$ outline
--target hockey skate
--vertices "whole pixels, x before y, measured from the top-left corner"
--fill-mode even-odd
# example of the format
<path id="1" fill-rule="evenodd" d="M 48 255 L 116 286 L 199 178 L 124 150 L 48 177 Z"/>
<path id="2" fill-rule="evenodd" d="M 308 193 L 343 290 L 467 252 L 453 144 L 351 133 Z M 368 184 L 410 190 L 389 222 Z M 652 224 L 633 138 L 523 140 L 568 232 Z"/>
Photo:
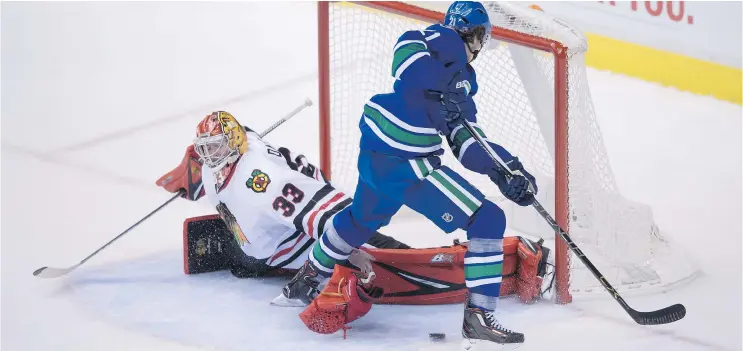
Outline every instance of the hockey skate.
<path id="1" fill-rule="evenodd" d="M 319 289 L 320 283 L 324 280 L 307 260 L 303 266 L 282 290 L 282 294 L 276 297 L 270 304 L 283 307 L 304 307 L 310 304 L 319 293 Z"/>
<path id="2" fill-rule="evenodd" d="M 466 306 L 464 313 L 464 317 L 462 331 L 463 338 L 462 347 L 465 350 L 512 350 L 518 347 L 523 343 L 525 339 L 523 334 L 506 329 L 498 322 L 493 313 L 476 307 Z"/>

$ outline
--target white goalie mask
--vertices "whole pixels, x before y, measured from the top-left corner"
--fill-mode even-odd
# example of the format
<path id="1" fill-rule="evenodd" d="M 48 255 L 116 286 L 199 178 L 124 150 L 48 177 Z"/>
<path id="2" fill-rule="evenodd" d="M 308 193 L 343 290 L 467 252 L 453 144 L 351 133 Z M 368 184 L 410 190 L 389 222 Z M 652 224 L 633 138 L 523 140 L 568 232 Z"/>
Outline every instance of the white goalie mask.
<path id="1" fill-rule="evenodd" d="M 236 162 L 239 157 L 247 151 L 247 136 L 244 129 L 232 115 L 227 112 L 219 111 L 206 116 L 197 127 L 197 136 L 194 140 L 194 149 L 203 161 L 205 165 L 215 171 L 219 171 L 228 164 Z"/>

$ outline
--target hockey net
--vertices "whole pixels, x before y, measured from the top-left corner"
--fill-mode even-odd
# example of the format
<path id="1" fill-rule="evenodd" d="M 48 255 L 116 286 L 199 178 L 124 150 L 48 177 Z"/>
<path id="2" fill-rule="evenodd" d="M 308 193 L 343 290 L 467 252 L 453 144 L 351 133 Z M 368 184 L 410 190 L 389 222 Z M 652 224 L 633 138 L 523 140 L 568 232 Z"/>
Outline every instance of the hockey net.
<path id="1" fill-rule="evenodd" d="M 668 289 L 695 276 L 695 269 L 660 233 L 649 207 L 626 199 L 619 193 L 609 163 L 590 94 L 584 61 L 587 44 L 582 32 L 541 11 L 506 3 L 486 3 L 494 32 L 488 50 L 484 50 L 473 64 L 477 73 L 479 90 L 475 98 L 478 108 L 478 123 L 491 140 L 502 145 L 519 158 L 536 177 L 540 188 L 538 199 L 620 293 L 649 292 Z M 402 3 L 385 2 L 359 3 L 319 2 L 318 14 L 321 131 L 320 136 L 322 166 L 335 185 L 352 192 L 358 177 L 356 166 L 360 136 L 358 125 L 364 104 L 374 94 L 392 91 L 393 79 L 389 74 L 394 43 L 404 31 L 424 28 L 443 19 L 443 14 Z M 448 149 L 442 161 L 468 180 L 507 212 L 509 232 L 544 239 L 555 248 L 556 268 L 556 302 L 566 303 L 575 298 L 604 294 L 603 288 L 538 214 L 532 208 L 520 208 L 505 200 L 488 178 L 464 169 Z"/>

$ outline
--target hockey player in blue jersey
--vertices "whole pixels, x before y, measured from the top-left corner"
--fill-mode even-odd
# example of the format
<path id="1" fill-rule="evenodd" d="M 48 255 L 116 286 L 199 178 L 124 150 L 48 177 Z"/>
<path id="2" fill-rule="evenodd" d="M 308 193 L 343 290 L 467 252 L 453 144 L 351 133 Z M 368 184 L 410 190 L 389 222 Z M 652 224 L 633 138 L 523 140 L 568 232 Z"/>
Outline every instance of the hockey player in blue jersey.
<path id="1" fill-rule="evenodd" d="M 314 247 L 308 261 L 284 290 L 284 297 L 302 299 L 307 303 L 316 296 L 317 285 L 332 274 L 336 264 L 344 264 L 354 249 L 360 247 L 404 205 L 422 214 L 447 233 L 460 229 L 465 230 L 469 241 L 465 261 L 465 281 L 470 295 L 465 309 L 462 335 L 471 342 L 493 342 L 499 344 L 518 344 L 524 341 L 524 335 L 504 328 L 495 316 L 500 290 L 503 255 L 502 243 L 506 226 L 505 213 L 461 176 L 442 163 L 439 156 L 443 154 L 442 141 L 447 141 L 453 153 L 466 168 L 489 176 L 507 198 L 522 206 L 531 205 L 537 190 L 535 179 L 523 167 L 519 160 L 498 144 L 487 141 L 513 172 L 519 169 L 524 176 L 516 176 L 509 182 L 497 172 L 491 159 L 462 125 L 467 119 L 487 142 L 486 136 L 477 125 L 477 109 L 473 98 L 478 92 L 475 70 L 470 64 L 487 44 L 491 33 L 491 25 L 486 11 L 480 2 L 456 1 L 448 8 L 443 24 L 403 33 L 394 47 L 391 74 L 395 79 L 392 93 L 375 95 L 364 106 L 359 126 L 361 131 L 360 152 L 358 163 L 359 176 L 353 204 L 339 213 Z"/>

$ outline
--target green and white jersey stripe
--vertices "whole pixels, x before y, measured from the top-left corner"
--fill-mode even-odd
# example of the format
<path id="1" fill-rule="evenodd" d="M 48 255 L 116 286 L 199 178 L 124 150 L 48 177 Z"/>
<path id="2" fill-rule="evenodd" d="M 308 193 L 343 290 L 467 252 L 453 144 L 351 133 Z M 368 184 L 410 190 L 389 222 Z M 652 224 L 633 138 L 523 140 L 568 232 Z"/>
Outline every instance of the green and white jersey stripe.
<path id="1" fill-rule="evenodd" d="M 441 144 L 442 140 L 436 129 L 412 126 L 404 122 L 385 109 L 373 102 L 369 101 L 364 107 L 364 121 L 377 136 L 383 141 L 390 146 L 405 151 L 419 153 L 430 153 L 438 150 L 442 148 Z"/>
<path id="2" fill-rule="evenodd" d="M 427 46 L 424 41 L 416 40 L 402 40 L 394 48 L 392 68 L 392 76 L 396 79 L 400 79 L 400 77 L 405 70 L 409 66 L 418 59 L 425 56 L 430 56 L 427 50 Z"/>
<path id="3" fill-rule="evenodd" d="M 461 156 L 465 154 L 466 149 L 476 141 L 472 136 L 467 129 L 466 129 L 461 125 L 452 130 L 449 139 L 452 144 L 452 150 L 455 155 L 461 163 Z M 475 123 L 471 123 L 476 132 L 483 138 L 483 140 L 487 141 L 487 137 L 479 126 Z"/>
<path id="4" fill-rule="evenodd" d="M 433 170 L 433 168 L 428 160 L 424 158 L 415 158 L 410 160 L 411 166 L 418 179 L 422 180 L 430 174 Z"/>
<path id="5" fill-rule="evenodd" d="M 468 265 L 465 265 L 465 279 L 470 281 L 482 279 L 487 278 L 494 278 L 498 276 L 502 275 L 502 263 L 493 263 L 495 264 L 479 265 L 472 266 Z"/>
<path id="6" fill-rule="evenodd" d="M 459 184 L 451 179 L 447 174 L 440 169 L 437 169 L 429 174 L 426 179 L 462 210 L 467 216 L 471 216 L 482 204 L 475 196 L 465 189 Z"/>
<path id="7" fill-rule="evenodd" d="M 419 179 L 428 181 L 438 189 L 462 210 L 467 216 L 471 216 L 482 204 L 475 196 L 455 181 L 441 169 L 434 169 L 430 163 L 426 158 L 415 158 L 409 160 L 412 170 Z"/>
<path id="8" fill-rule="evenodd" d="M 482 257 L 473 256 L 471 257 L 465 257 L 464 261 L 465 265 L 470 265 L 490 263 L 499 263 L 503 261 L 504 259 L 504 255 L 502 254 L 497 254 L 497 255 Z"/>

